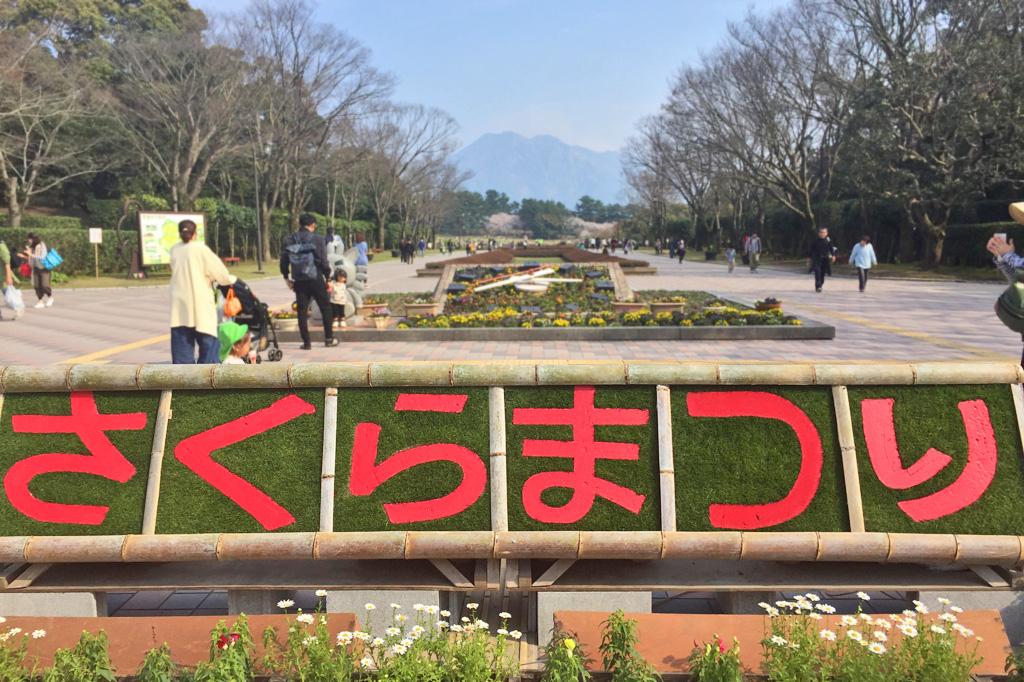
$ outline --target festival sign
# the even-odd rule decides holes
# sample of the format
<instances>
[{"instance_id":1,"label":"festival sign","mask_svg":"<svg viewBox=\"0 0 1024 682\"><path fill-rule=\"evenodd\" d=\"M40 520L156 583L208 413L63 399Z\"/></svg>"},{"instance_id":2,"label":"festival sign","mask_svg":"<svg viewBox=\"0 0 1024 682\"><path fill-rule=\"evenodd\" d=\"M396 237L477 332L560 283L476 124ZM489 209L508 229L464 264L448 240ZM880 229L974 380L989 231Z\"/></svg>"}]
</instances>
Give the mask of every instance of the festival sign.
<instances>
[{"instance_id":1,"label":"festival sign","mask_svg":"<svg viewBox=\"0 0 1024 682\"><path fill-rule=\"evenodd\" d=\"M424 531L801 531L1024 535L1024 492L1018 383L954 383L931 385L772 385L763 380L725 385L717 369L716 385L575 383L495 386L468 385L372 385L372 366L354 387L325 377L320 388L313 369L297 382L291 367L208 368L210 389L145 390L146 368L115 368L135 389L100 380L103 390L34 391L16 367L3 374L6 394L0 394L0 535L9 536L140 534L146 507L155 504L155 534ZM151 367L173 383L173 369Z\"/></svg>"},{"instance_id":2,"label":"festival sign","mask_svg":"<svg viewBox=\"0 0 1024 682\"><path fill-rule=\"evenodd\" d=\"M196 223L197 229L195 239L201 242L205 241L205 215L201 213L169 213L142 212L138 214L140 245L143 266L166 265L170 263L170 248L180 241L178 223L184 220L191 220Z\"/></svg>"}]
</instances>

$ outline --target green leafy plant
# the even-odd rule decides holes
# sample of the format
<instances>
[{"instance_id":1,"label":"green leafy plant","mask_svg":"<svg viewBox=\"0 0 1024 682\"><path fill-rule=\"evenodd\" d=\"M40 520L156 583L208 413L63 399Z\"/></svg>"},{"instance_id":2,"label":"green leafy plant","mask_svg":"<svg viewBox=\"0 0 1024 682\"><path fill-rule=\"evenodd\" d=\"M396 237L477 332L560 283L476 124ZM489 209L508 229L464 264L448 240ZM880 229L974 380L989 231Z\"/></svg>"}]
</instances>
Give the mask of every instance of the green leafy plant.
<instances>
[{"instance_id":1,"label":"green leafy plant","mask_svg":"<svg viewBox=\"0 0 1024 682\"><path fill-rule=\"evenodd\" d=\"M603 623L602 640L599 649L602 656L604 668L611 673L613 680L625 682L654 682L660 678L649 663L643 659L636 649L638 638L636 630L636 621L627 618L622 610L617 610Z\"/></svg>"},{"instance_id":2,"label":"green leafy plant","mask_svg":"<svg viewBox=\"0 0 1024 682\"><path fill-rule=\"evenodd\" d=\"M585 654L578 645L575 637L568 633L555 629L552 633L552 638L545 649L545 664L541 678L542 682L582 682L593 679L586 666L587 660Z\"/></svg>"},{"instance_id":3,"label":"green leafy plant","mask_svg":"<svg viewBox=\"0 0 1024 682\"><path fill-rule=\"evenodd\" d=\"M54 665L43 674L43 682L115 682L117 677L109 657L109 642L106 634L102 631L95 635L84 631L74 649L59 649L54 656Z\"/></svg>"},{"instance_id":4,"label":"green leafy plant","mask_svg":"<svg viewBox=\"0 0 1024 682\"><path fill-rule=\"evenodd\" d=\"M21 628L13 626L0 633L0 680L7 682L26 682L37 679L34 673L34 665L31 669L27 667L27 651L29 635L23 632ZM32 635L37 638L45 636L45 631L37 630ZM7 622L1 616L0 624Z\"/></svg>"},{"instance_id":5,"label":"green leafy plant","mask_svg":"<svg viewBox=\"0 0 1024 682\"><path fill-rule=\"evenodd\" d=\"M740 661L740 651L739 642L734 638L732 646L726 649L721 638L716 634L711 642L707 642L703 646L697 645L687 660L694 682L742 682L743 678L742 667Z\"/></svg>"},{"instance_id":6,"label":"green leafy plant","mask_svg":"<svg viewBox=\"0 0 1024 682\"><path fill-rule=\"evenodd\" d=\"M178 668L171 658L171 652L169 646L165 643L158 647L147 652L142 664L135 676L136 682L174 682L179 679Z\"/></svg>"},{"instance_id":7,"label":"green leafy plant","mask_svg":"<svg viewBox=\"0 0 1024 682\"><path fill-rule=\"evenodd\" d=\"M1004 670L1006 674L1006 682L1024 682L1024 649L1017 651L1012 651L1007 657L1005 661Z\"/></svg>"},{"instance_id":8,"label":"green leafy plant","mask_svg":"<svg viewBox=\"0 0 1024 682\"><path fill-rule=\"evenodd\" d=\"M254 644L246 617L243 613L232 626L228 627L224 621L219 622L210 635L210 656L209 661L202 663L195 669L194 682L246 682L254 678Z\"/></svg>"}]
</instances>

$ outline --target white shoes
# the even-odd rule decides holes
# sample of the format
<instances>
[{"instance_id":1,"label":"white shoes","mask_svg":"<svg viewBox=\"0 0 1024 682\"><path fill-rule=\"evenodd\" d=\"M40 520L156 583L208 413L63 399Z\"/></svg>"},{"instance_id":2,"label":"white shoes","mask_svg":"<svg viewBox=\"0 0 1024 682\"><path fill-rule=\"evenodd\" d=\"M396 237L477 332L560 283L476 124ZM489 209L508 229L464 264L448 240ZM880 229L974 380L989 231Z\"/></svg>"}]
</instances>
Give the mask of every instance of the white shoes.
<instances>
[{"instance_id":1,"label":"white shoes","mask_svg":"<svg viewBox=\"0 0 1024 682\"><path fill-rule=\"evenodd\" d=\"M45 307L50 307L53 305L54 299L53 295L51 293L46 299L45 303Z\"/></svg>"},{"instance_id":2,"label":"white shoes","mask_svg":"<svg viewBox=\"0 0 1024 682\"><path fill-rule=\"evenodd\" d=\"M45 297L37 302L33 307L37 309L52 307L54 300L53 296L51 295Z\"/></svg>"},{"instance_id":3,"label":"white shoes","mask_svg":"<svg viewBox=\"0 0 1024 682\"><path fill-rule=\"evenodd\" d=\"M43 299L40 299L33 307L36 309L41 309L45 307L46 305Z\"/></svg>"}]
</instances>

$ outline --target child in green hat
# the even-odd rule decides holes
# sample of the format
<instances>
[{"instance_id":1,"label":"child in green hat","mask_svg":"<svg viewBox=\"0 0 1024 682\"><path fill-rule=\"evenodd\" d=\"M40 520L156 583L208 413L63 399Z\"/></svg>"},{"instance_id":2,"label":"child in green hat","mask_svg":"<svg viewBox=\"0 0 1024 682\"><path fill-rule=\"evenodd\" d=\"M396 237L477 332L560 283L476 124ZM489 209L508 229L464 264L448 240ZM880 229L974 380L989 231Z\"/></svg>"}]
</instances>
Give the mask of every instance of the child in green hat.
<instances>
[{"instance_id":1,"label":"child in green hat","mask_svg":"<svg viewBox=\"0 0 1024 682\"><path fill-rule=\"evenodd\" d=\"M225 321L218 327L218 334L220 345L219 355L222 364L247 364L247 359L250 353L251 337L248 326L230 321Z\"/></svg>"}]
</instances>

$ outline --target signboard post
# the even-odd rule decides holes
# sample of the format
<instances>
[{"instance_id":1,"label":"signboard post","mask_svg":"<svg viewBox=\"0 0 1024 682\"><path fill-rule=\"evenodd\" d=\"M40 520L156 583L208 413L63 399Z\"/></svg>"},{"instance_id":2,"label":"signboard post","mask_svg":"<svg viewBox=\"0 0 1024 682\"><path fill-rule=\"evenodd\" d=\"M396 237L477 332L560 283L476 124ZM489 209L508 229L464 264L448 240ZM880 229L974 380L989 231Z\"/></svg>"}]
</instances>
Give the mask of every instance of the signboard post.
<instances>
[{"instance_id":1,"label":"signboard post","mask_svg":"<svg viewBox=\"0 0 1024 682\"><path fill-rule=\"evenodd\" d=\"M201 213L140 212L138 216L141 263L143 267L157 265L170 265L170 250L180 239L178 232L178 223L184 220L192 220L197 226L195 239L201 242L205 241L205 215Z\"/></svg>"},{"instance_id":2,"label":"signboard post","mask_svg":"<svg viewBox=\"0 0 1024 682\"><path fill-rule=\"evenodd\" d=\"M102 242L102 235L103 231L102 228L89 228L89 241L94 247L95 278L99 279L99 257L98 252L99 246Z\"/></svg>"}]
</instances>

